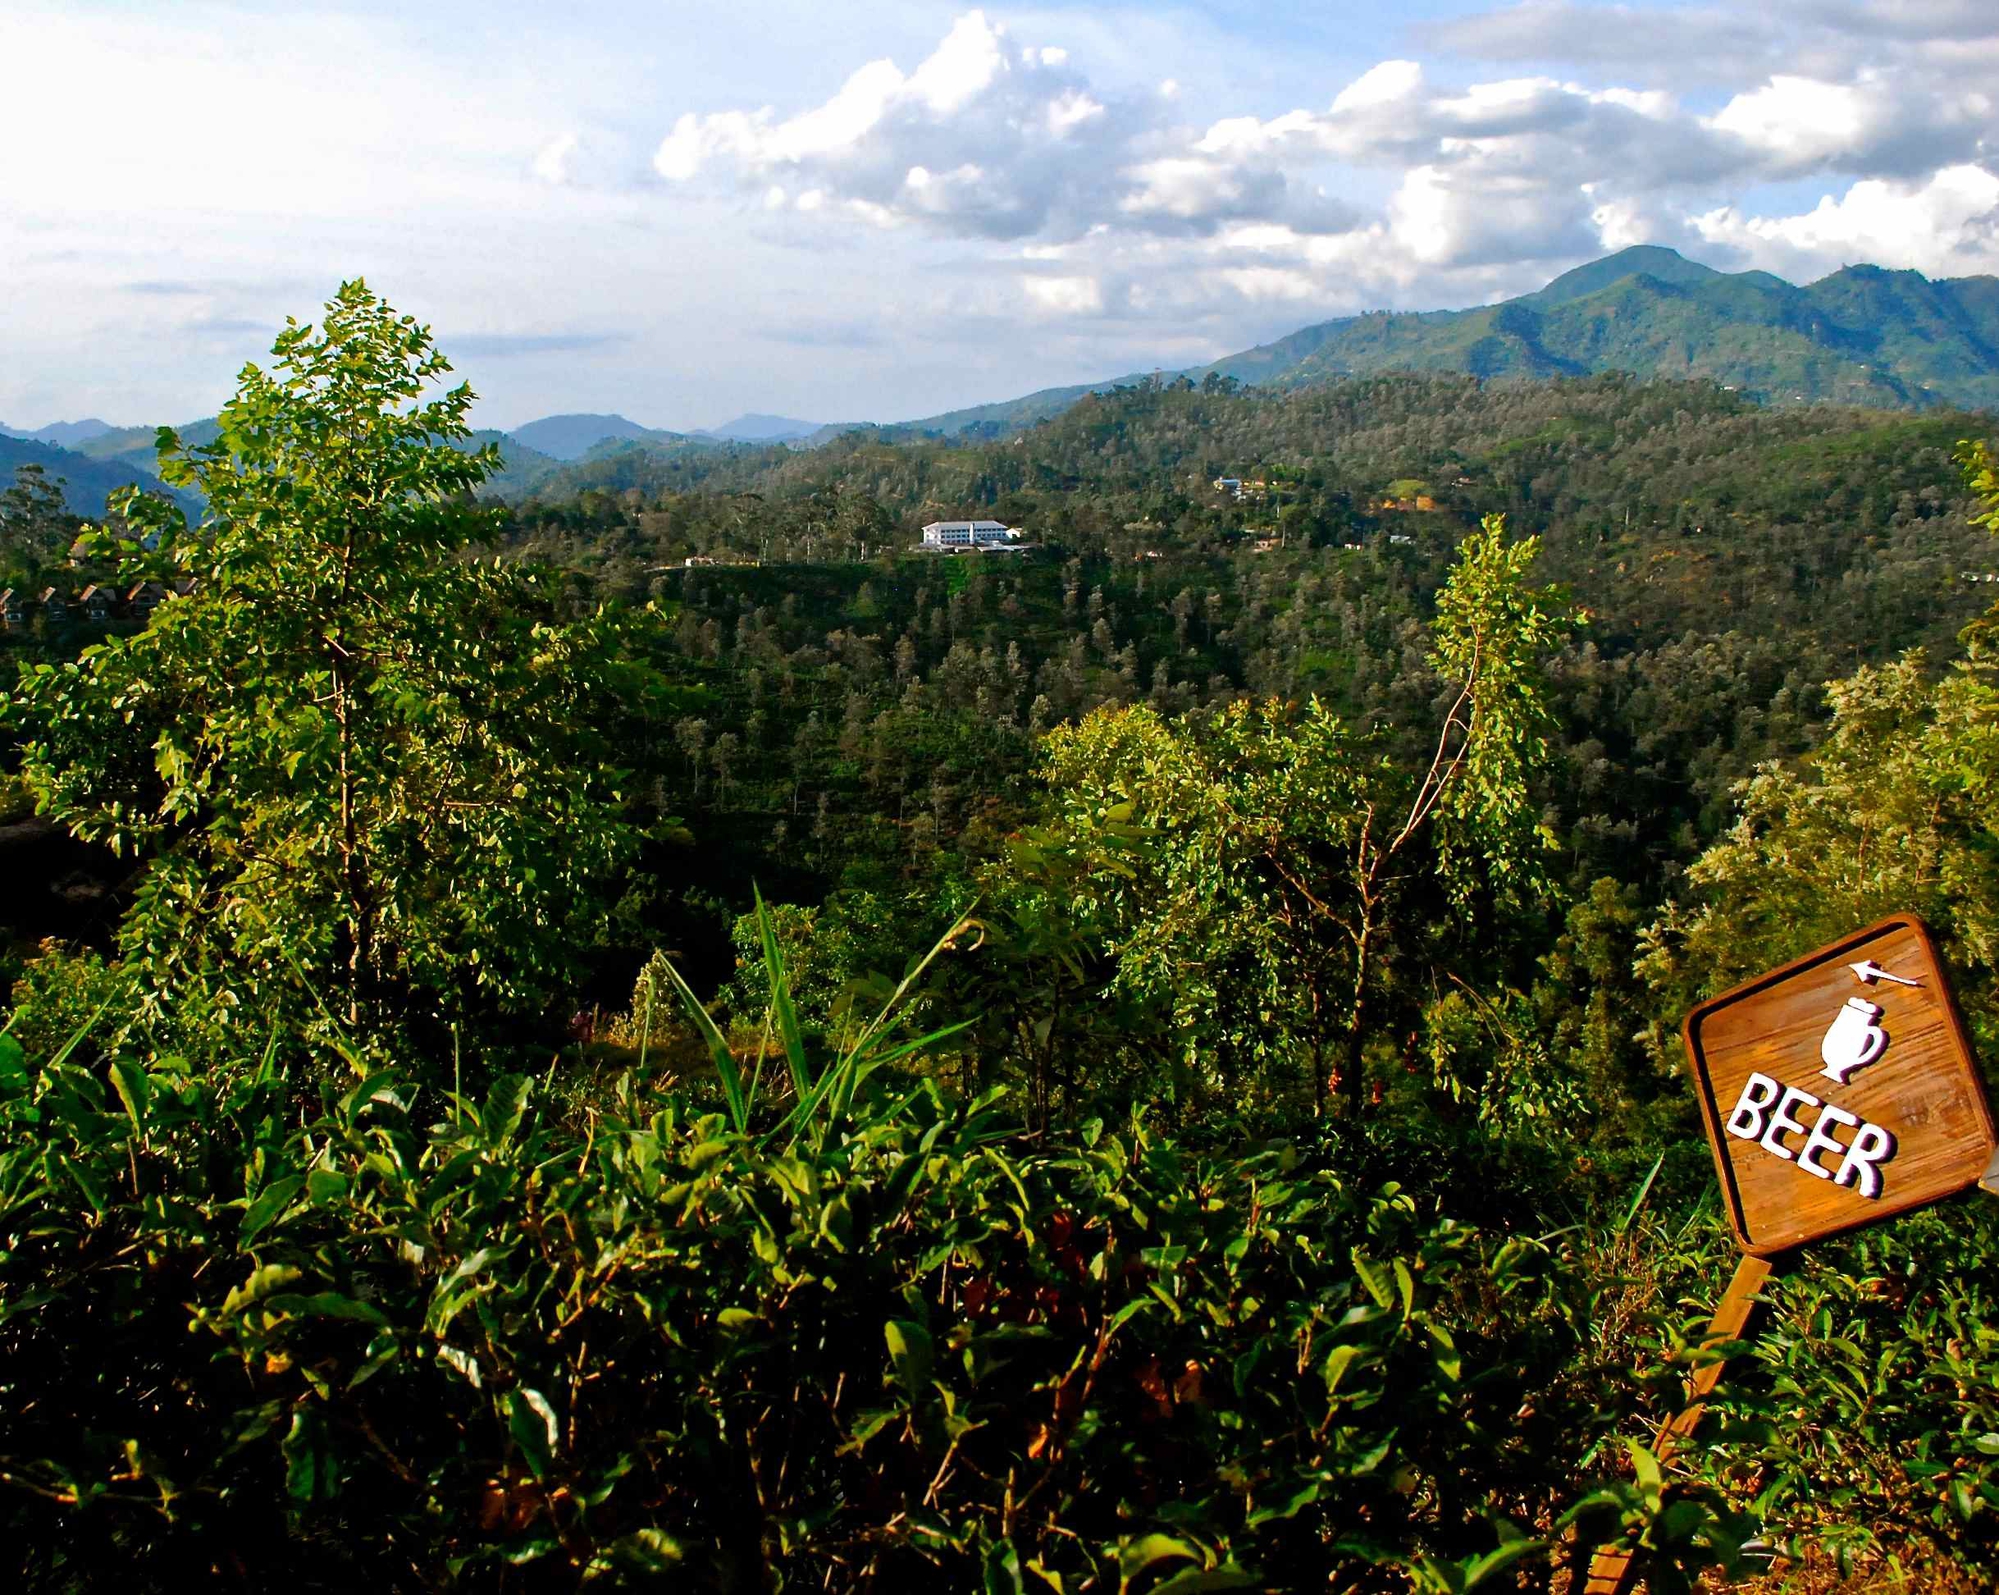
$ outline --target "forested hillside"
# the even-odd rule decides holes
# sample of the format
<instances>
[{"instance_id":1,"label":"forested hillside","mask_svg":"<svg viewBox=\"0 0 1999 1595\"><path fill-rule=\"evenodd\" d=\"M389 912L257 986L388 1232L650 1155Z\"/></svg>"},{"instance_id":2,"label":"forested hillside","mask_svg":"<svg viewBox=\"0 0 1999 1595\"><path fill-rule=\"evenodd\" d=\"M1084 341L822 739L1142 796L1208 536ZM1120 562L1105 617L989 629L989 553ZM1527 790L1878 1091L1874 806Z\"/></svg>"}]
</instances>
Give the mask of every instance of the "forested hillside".
<instances>
[{"instance_id":1,"label":"forested hillside","mask_svg":"<svg viewBox=\"0 0 1999 1595\"><path fill-rule=\"evenodd\" d=\"M1573 269L1533 294L1460 311L1376 312L1313 324L1276 340L1161 378L1223 376L1251 385L1302 386L1341 376L1406 371L1524 380L1618 372L1650 379L1705 379L1769 404L1823 403L1894 408L1999 404L1999 278L1931 281L1918 272L1858 264L1801 287L1763 271L1723 273L1667 248L1641 244ZM997 435L1056 415L1087 393L1147 380L1140 373L1100 383L1052 388L905 424L915 433Z\"/></svg>"},{"instance_id":2,"label":"forested hillside","mask_svg":"<svg viewBox=\"0 0 1999 1595\"><path fill-rule=\"evenodd\" d=\"M1658 1592L1716 1576L1758 1587L1984 1589L1999 1570L1999 1211L1976 1193L1794 1259L1700 1428L1666 1468L1654 1452L1733 1259L1675 1030L1689 1004L1883 913L1918 911L1936 928L1981 1049L1999 1042L1999 877L1993 863L1999 500L1980 413L1766 406L1719 383L1594 374L1503 384L1447 373L1128 384L991 439L845 434L815 449L625 439L559 464L480 437L427 334L352 283L315 324L290 327L211 430L155 459L180 501L122 500L70 565L78 524L28 479L0 505L7 583L159 590L148 614L29 613L5 631L6 856L16 862L0 1096L0 1563L33 1588L618 1586L1063 1591L1575 1589L1592 1546L1627 1546ZM978 515L1023 528L1025 550L951 556L913 550L922 522ZM1547 315L1629 288L1577 280Z\"/></svg>"},{"instance_id":3,"label":"forested hillside","mask_svg":"<svg viewBox=\"0 0 1999 1595\"><path fill-rule=\"evenodd\" d=\"M50 482L62 482L64 500L73 514L91 516L103 514L110 499L120 491L152 481L151 472L122 460L95 460L50 444L0 434L0 478L10 482L22 467L37 467Z\"/></svg>"}]
</instances>

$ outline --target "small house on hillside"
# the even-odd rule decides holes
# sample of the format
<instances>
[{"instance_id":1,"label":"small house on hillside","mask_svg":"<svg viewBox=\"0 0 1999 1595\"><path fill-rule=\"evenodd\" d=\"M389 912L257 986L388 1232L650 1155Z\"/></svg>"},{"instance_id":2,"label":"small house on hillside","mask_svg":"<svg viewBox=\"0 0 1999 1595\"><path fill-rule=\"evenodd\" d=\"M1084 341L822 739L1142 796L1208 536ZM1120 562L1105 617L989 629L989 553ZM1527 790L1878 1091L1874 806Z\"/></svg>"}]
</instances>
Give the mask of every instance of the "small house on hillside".
<instances>
[{"instance_id":1,"label":"small house on hillside","mask_svg":"<svg viewBox=\"0 0 1999 1595\"><path fill-rule=\"evenodd\" d=\"M51 586L43 590L37 600L45 619L53 623L66 623L69 617L69 604L58 588Z\"/></svg>"},{"instance_id":2,"label":"small house on hillside","mask_svg":"<svg viewBox=\"0 0 1999 1595\"><path fill-rule=\"evenodd\" d=\"M1244 484L1241 478L1223 476L1213 480L1212 486L1215 491L1226 494L1236 500L1242 497Z\"/></svg>"},{"instance_id":3,"label":"small house on hillside","mask_svg":"<svg viewBox=\"0 0 1999 1595\"><path fill-rule=\"evenodd\" d=\"M116 591L102 584L91 584L78 593L78 605L92 623L103 623L117 618L121 608Z\"/></svg>"},{"instance_id":4,"label":"small house on hillside","mask_svg":"<svg viewBox=\"0 0 1999 1595\"><path fill-rule=\"evenodd\" d=\"M154 580L137 582L125 595L125 604L128 611L134 618L144 619L149 617L155 608L170 594L164 583Z\"/></svg>"},{"instance_id":5,"label":"small house on hillside","mask_svg":"<svg viewBox=\"0 0 1999 1595\"><path fill-rule=\"evenodd\" d=\"M15 588L0 590L0 623L10 628L25 625L28 618L26 594Z\"/></svg>"}]
</instances>

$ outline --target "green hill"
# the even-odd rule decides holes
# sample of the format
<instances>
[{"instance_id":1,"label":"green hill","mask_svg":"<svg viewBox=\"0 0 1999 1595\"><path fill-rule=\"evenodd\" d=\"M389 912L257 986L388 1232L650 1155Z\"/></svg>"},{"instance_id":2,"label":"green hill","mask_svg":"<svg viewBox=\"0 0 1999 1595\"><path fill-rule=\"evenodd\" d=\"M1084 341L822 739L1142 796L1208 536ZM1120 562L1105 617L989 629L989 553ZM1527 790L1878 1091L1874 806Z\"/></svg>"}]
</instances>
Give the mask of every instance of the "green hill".
<instances>
[{"instance_id":1,"label":"green hill","mask_svg":"<svg viewBox=\"0 0 1999 1595\"><path fill-rule=\"evenodd\" d=\"M1802 289L1764 272L1722 274L1649 246L1627 251L1569 273L1535 294L1470 311L1352 318L1311 329L1316 345L1298 360L1274 366L1266 380L1295 383L1396 368L1526 378L1622 371L1649 378L1710 379L1765 403L1832 402L1894 408L1944 403L1983 409L1999 405L1999 282L1986 278L1934 282L1917 273L1854 265ZM1237 355L1213 368L1251 381L1245 357Z\"/></svg>"},{"instance_id":2,"label":"green hill","mask_svg":"<svg viewBox=\"0 0 1999 1595\"><path fill-rule=\"evenodd\" d=\"M158 480L148 471L122 459L100 460L51 444L0 434L0 486L12 482L18 465L39 464L51 481L62 480L65 504L72 514L94 518L104 513L108 496L122 488L135 485L159 492ZM185 494L170 494L186 508L192 508L195 502Z\"/></svg>"},{"instance_id":3,"label":"green hill","mask_svg":"<svg viewBox=\"0 0 1999 1595\"><path fill-rule=\"evenodd\" d=\"M148 426L110 429L74 446L69 453L100 473L109 472L102 480L120 484L135 481L157 488L157 429ZM530 494L561 469L561 461L522 442L510 433L490 429L474 432L464 446L470 449L490 443L499 446L503 468L492 480L492 490L513 498ZM185 445L197 447L214 441L220 431L215 418L203 418L174 428ZM100 480L79 465L67 471L73 482ZM98 508L77 513L97 513L101 508L101 490L98 490ZM191 507L196 501L189 496L183 500ZM14 441L0 436L0 444Z\"/></svg>"},{"instance_id":4,"label":"green hill","mask_svg":"<svg viewBox=\"0 0 1999 1595\"><path fill-rule=\"evenodd\" d=\"M137 470L149 477L157 477L157 426L136 426L109 429L73 446L74 452L98 461L121 464ZM194 447L213 442L219 434L219 425L213 417L178 424L175 429L184 445Z\"/></svg>"},{"instance_id":5,"label":"green hill","mask_svg":"<svg viewBox=\"0 0 1999 1595\"><path fill-rule=\"evenodd\" d=\"M524 446L556 460L567 462L580 459L604 444L626 442L680 443L685 435L644 426L618 414L573 413L545 417L512 429L511 436Z\"/></svg>"},{"instance_id":6,"label":"green hill","mask_svg":"<svg viewBox=\"0 0 1999 1595\"><path fill-rule=\"evenodd\" d=\"M1200 380L1212 374L1254 385L1300 386L1339 377L1396 371L1467 374L1488 379L1541 379L1619 371L1645 378L1707 379L1770 405L1829 402L1876 407L1999 409L1999 277L1930 280L1919 273L1858 264L1802 288L1766 272L1723 273L1659 246L1636 246L1565 273L1534 293L1492 305L1456 311L1373 313L1313 324L1273 341L1173 375ZM1046 389L1015 399L905 423L897 433L996 436L1057 414L1085 394L1145 380L1129 376L1084 386Z\"/></svg>"}]
</instances>

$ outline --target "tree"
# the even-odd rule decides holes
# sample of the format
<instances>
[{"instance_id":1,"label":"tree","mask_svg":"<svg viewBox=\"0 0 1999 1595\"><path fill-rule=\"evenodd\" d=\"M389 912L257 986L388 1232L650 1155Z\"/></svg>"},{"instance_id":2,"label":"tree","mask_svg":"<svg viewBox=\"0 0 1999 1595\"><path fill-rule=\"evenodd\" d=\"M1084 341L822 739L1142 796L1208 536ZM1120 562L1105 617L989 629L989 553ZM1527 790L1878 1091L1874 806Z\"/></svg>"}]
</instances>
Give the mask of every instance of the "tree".
<instances>
[{"instance_id":1,"label":"tree","mask_svg":"<svg viewBox=\"0 0 1999 1595\"><path fill-rule=\"evenodd\" d=\"M1687 871L1695 899L1669 908L1646 932L1639 972L1653 988L1662 1011L1672 1013L1870 920L1895 912L1918 911L1936 928L1980 1041L1999 1040L1999 849L1999 631L1990 612L1963 632L1964 654L1934 680L1919 650L1827 685L1832 722L1807 765L1768 762L1735 788L1736 822ZM1976 502L1972 523L1999 533L1999 473L1984 442L1961 442L1957 459Z\"/></svg>"},{"instance_id":2,"label":"tree","mask_svg":"<svg viewBox=\"0 0 1999 1595\"><path fill-rule=\"evenodd\" d=\"M161 607L146 630L25 676L9 708L27 733L23 769L43 808L78 836L143 860L144 870L119 934L120 956L138 996L130 1022L188 1030L282 1013L324 1040L335 1027L365 1038L425 1019L535 1008L561 986L593 934L600 885L635 843L602 736L597 694L617 687L616 634L600 614L566 626L546 619L557 597L532 572L469 556L495 521L469 494L499 464L496 450L464 451L471 389L429 393L450 369L424 329L355 282L343 284L318 326L287 321L269 370L247 366L211 445L189 449L167 428L159 434L161 478L206 500L196 527L164 500L135 496L124 510L131 530L159 535L159 565L194 589ZM133 569L149 567L139 542L120 545Z\"/></svg>"},{"instance_id":3,"label":"tree","mask_svg":"<svg viewBox=\"0 0 1999 1595\"><path fill-rule=\"evenodd\" d=\"M1668 1014L1889 912L1918 911L1936 928L1981 1041L1999 1039L1992 987L1999 976L1999 848L1999 655L1982 635L1973 634L1968 654L1936 682L1928 679L1920 653L1828 685L1834 721L1806 767L1769 764L1737 789L1738 821L1688 871L1694 904L1671 908L1647 933L1640 969Z\"/></svg>"},{"instance_id":4,"label":"tree","mask_svg":"<svg viewBox=\"0 0 1999 1595\"><path fill-rule=\"evenodd\" d=\"M77 522L65 509L62 479L49 480L42 465L30 462L17 465L14 482L0 494L0 570L26 570L52 564L62 559L73 539Z\"/></svg>"},{"instance_id":5,"label":"tree","mask_svg":"<svg viewBox=\"0 0 1999 1595\"><path fill-rule=\"evenodd\" d=\"M1381 739L1344 722L1315 698L1298 711L1274 699L1168 720L1148 708L1103 709L1048 736L1046 773L1069 850L1083 861L1076 905L1116 957L1116 984L1170 1005L1190 1069L1230 1088L1251 1072L1279 1080L1293 1072L1360 1108L1363 1048L1373 1029L1391 944L1414 937L1402 911L1423 882L1438 889L1438 920L1471 908L1537 901L1548 889L1539 856L1546 845L1528 783L1544 755L1546 718L1538 662L1566 625L1557 599L1526 584L1536 541L1509 544L1498 516L1465 538L1430 630L1429 664L1443 685L1446 708L1425 769L1398 762Z\"/></svg>"}]
</instances>

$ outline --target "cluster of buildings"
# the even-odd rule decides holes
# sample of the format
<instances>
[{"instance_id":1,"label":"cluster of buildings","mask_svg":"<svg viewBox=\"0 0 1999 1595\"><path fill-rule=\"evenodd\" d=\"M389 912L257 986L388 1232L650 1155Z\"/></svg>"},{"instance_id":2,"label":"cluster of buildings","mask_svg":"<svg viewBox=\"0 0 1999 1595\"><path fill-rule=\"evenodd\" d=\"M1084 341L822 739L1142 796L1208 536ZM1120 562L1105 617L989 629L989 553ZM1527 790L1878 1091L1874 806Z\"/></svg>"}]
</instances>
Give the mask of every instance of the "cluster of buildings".
<instances>
[{"instance_id":1,"label":"cluster of buildings","mask_svg":"<svg viewBox=\"0 0 1999 1595\"><path fill-rule=\"evenodd\" d=\"M146 620L165 599L186 594L193 585L187 581L170 584L148 579L121 591L112 585L95 583L69 591L52 585L37 592L14 588L0 589L0 625L10 629L24 627L36 616L54 625L83 621L105 623L123 620Z\"/></svg>"},{"instance_id":2,"label":"cluster of buildings","mask_svg":"<svg viewBox=\"0 0 1999 1595\"><path fill-rule=\"evenodd\" d=\"M931 522L923 527L919 552L966 553L1015 552L1032 546L1024 541L1024 532L995 520L974 519Z\"/></svg>"},{"instance_id":3,"label":"cluster of buildings","mask_svg":"<svg viewBox=\"0 0 1999 1595\"><path fill-rule=\"evenodd\" d=\"M1267 497L1269 489L1268 481L1264 478L1246 479L1228 476L1214 478L1210 486L1217 492L1239 502L1247 498L1254 501Z\"/></svg>"}]
</instances>

